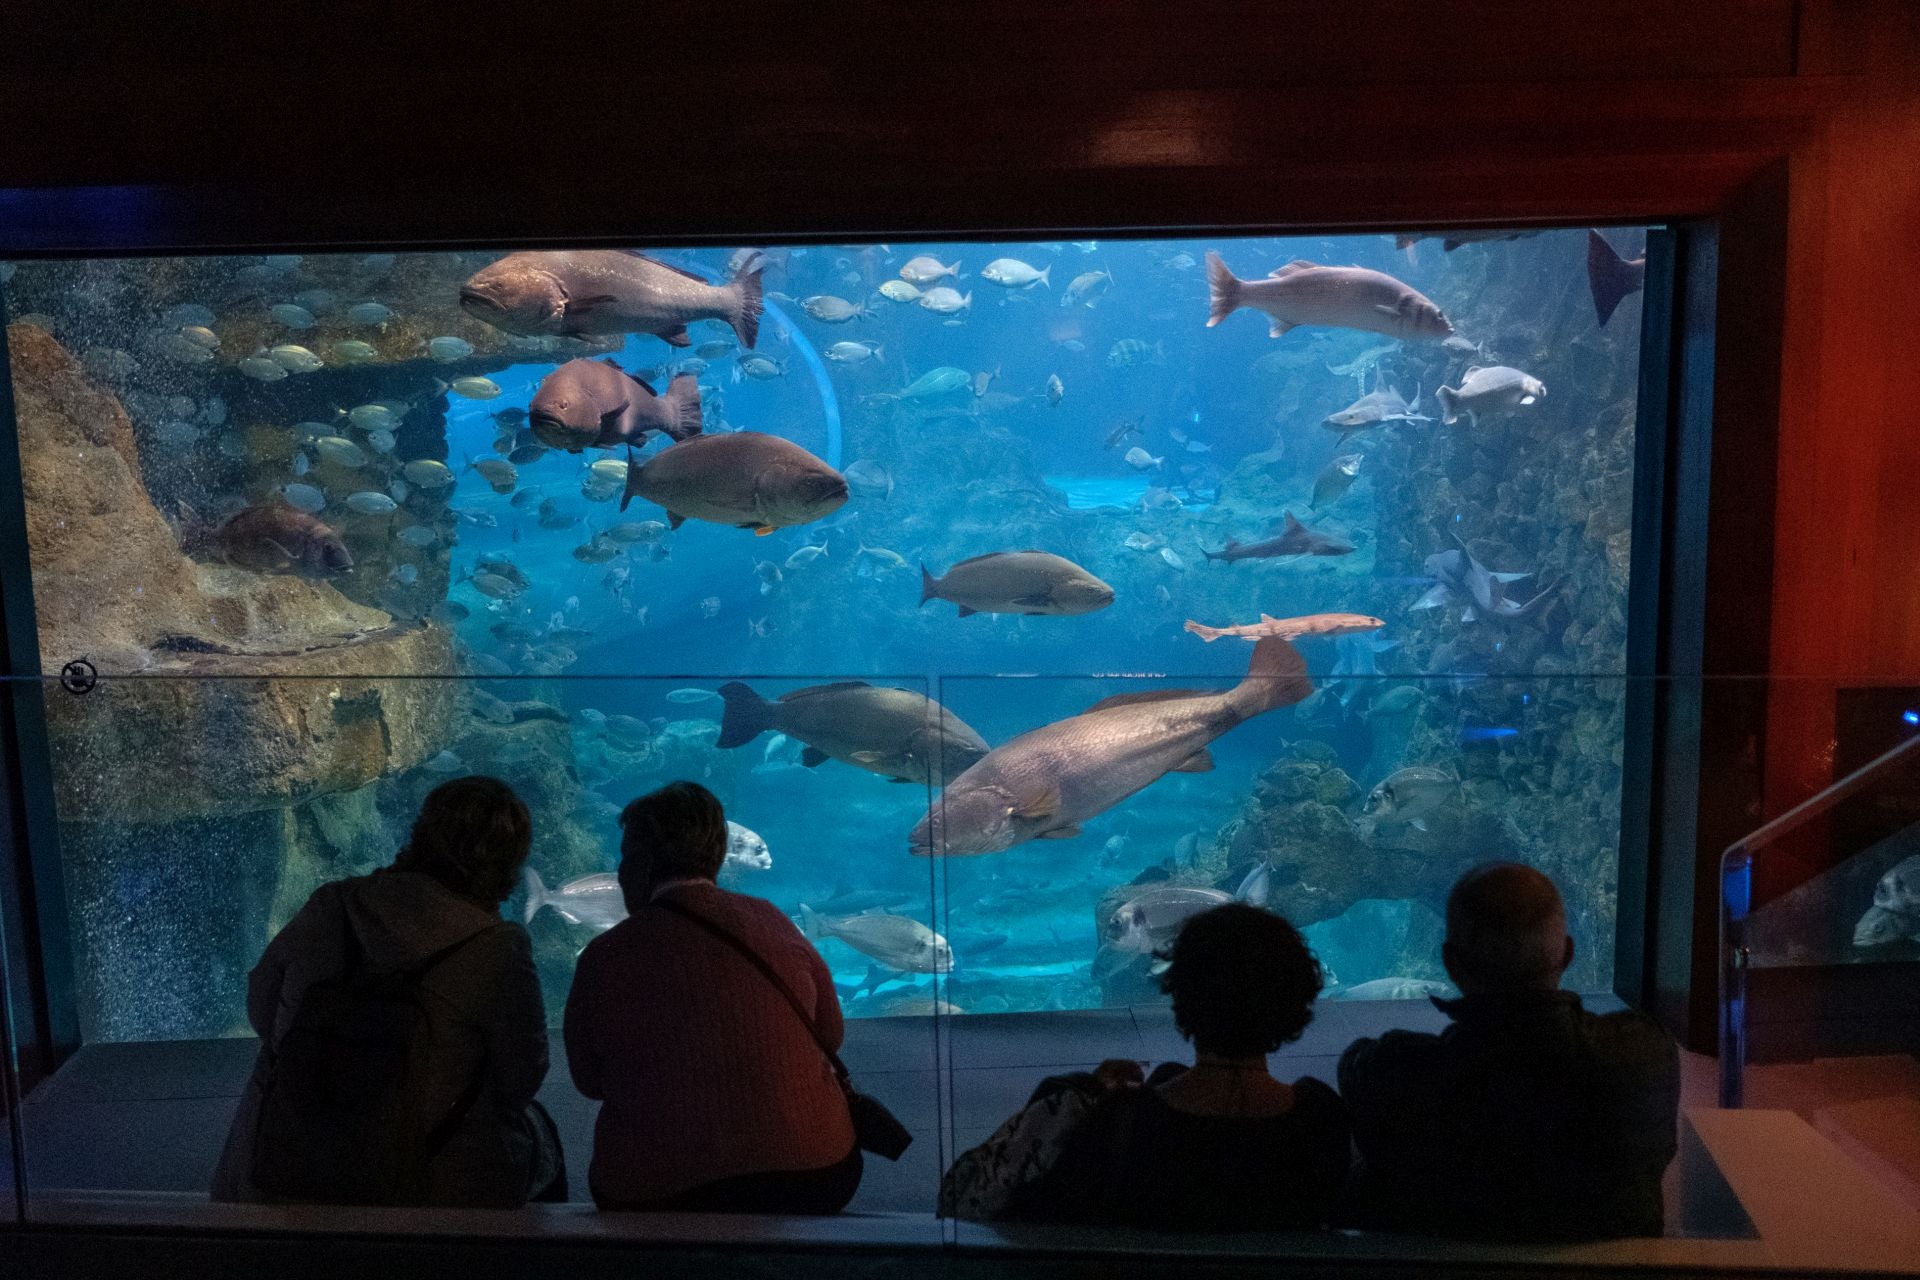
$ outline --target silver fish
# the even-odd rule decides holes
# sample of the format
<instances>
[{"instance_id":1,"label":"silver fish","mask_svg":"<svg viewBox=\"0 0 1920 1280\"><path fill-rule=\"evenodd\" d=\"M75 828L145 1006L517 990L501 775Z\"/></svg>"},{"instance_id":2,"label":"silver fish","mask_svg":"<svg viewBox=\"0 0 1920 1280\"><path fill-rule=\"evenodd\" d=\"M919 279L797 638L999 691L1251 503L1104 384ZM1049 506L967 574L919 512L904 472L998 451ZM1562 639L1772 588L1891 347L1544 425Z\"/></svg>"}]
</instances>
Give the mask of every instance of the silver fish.
<instances>
[{"instance_id":1,"label":"silver fish","mask_svg":"<svg viewBox=\"0 0 1920 1280\"><path fill-rule=\"evenodd\" d=\"M594 873L573 878L549 890L535 870L529 866L524 870L525 900L522 922L530 923L542 908L551 908L568 924L589 926L603 933L626 919L628 914L623 893L616 875L610 872Z\"/></svg>"},{"instance_id":2,"label":"silver fish","mask_svg":"<svg viewBox=\"0 0 1920 1280\"><path fill-rule=\"evenodd\" d=\"M804 932L810 937L834 937L888 967L903 972L945 973L953 970L952 948L945 939L918 921L881 912L849 916L831 917L822 915L803 902L800 907Z\"/></svg>"},{"instance_id":3,"label":"silver fish","mask_svg":"<svg viewBox=\"0 0 1920 1280\"><path fill-rule=\"evenodd\" d=\"M1216 738L1256 715L1301 701L1314 690L1301 655L1286 640L1266 639L1255 645L1245 680L1226 693L1168 690L1110 697L1079 715L1032 730L995 749L953 781L908 838L916 856L981 854L1000 851L1029 840L1071 838L1083 824L1172 771L1202 772L1214 766L1206 747Z\"/></svg>"},{"instance_id":4,"label":"silver fish","mask_svg":"<svg viewBox=\"0 0 1920 1280\"><path fill-rule=\"evenodd\" d=\"M1459 794L1459 779L1443 770L1427 766L1413 766L1399 770L1375 786L1364 801L1363 814L1378 824L1408 824L1421 831L1427 830L1426 817L1444 807Z\"/></svg>"}]
</instances>

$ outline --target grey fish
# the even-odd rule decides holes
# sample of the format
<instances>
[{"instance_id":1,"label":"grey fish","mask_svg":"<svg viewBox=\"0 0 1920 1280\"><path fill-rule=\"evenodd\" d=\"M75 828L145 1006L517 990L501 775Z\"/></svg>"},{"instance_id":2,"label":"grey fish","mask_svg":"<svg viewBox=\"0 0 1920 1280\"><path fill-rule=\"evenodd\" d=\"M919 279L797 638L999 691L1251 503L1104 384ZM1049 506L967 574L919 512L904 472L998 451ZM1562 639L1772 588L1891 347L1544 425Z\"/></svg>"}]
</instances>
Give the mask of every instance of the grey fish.
<instances>
[{"instance_id":1,"label":"grey fish","mask_svg":"<svg viewBox=\"0 0 1920 1280\"><path fill-rule=\"evenodd\" d=\"M1598 232L1590 229L1589 234L1587 263L1589 283L1599 325L1604 328L1621 300L1644 287L1646 256L1630 260L1622 258Z\"/></svg>"},{"instance_id":2,"label":"grey fish","mask_svg":"<svg viewBox=\"0 0 1920 1280\"><path fill-rule=\"evenodd\" d=\"M1115 950L1126 953L1151 953L1172 942L1187 919L1235 900L1234 896L1220 890L1187 886L1161 885L1149 888L1118 905L1103 923L1103 941Z\"/></svg>"},{"instance_id":3,"label":"grey fish","mask_svg":"<svg viewBox=\"0 0 1920 1280\"><path fill-rule=\"evenodd\" d=\"M1208 560L1238 561L1243 559L1301 555L1334 556L1350 554L1355 546L1342 539L1304 526L1288 511L1283 513L1284 530L1280 536L1252 544L1243 544L1230 537L1221 552L1201 550Z\"/></svg>"},{"instance_id":4,"label":"grey fish","mask_svg":"<svg viewBox=\"0 0 1920 1280\"><path fill-rule=\"evenodd\" d=\"M1508 412L1532 404L1546 396L1547 390L1540 380L1520 370L1505 366L1488 367L1475 365L1464 370L1459 388L1439 387L1434 393L1444 412L1444 423L1450 425L1456 422L1463 412L1477 425L1477 413L1485 411Z\"/></svg>"},{"instance_id":5,"label":"grey fish","mask_svg":"<svg viewBox=\"0 0 1920 1280\"><path fill-rule=\"evenodd\" d=\"M1206 258L1210 295L1209 328L1217 325L1242 306L1263 311L1271 317L1270 337L1280 337L1294 327L1313 325L1359 329L1406 340L1442 341L1454 332L1442 309L1416 290L1387 274L1360 267L1328 267L1298 259L1274 271L1267 279L1245 280L1235 277L1216 253L1209 252Z\"/></svg>"},{"instance_id":6,"label":"grey fish","mask_svg":"<svg viewBox=\"0 0 1920 1280\"><path fill-rule=\"evenodd\" d=\"M760 262L750 263L741 275L718 287L691 273L642 254L608 249L562 252L537 251L513 253L476 273L460 290L460 306L471 315L509 333L528 336L650 333L677 347L691 345L686 325L700 319L719 319L732 326L744 347L754 347L762 308Z\"/></svg>"},{"instance_id":7,"label":"grey fish","mask_svg":"<svg viewBox=\"0 0 1920 1280\"><path fill-rule=\"evenodd\" d=\"M890 498L894 488L894 480L889 470L884 465L870 459L859 459L845 468L844 474L853 491L868 497Z\"/></svg>"},{"instance_id":8,"label":"grey fish","mask_svg":"<svg viewBox=\"0 0 1920 1280\"><path fill-rule=\"evenodd\" d=\"M890 968L906 972L949 973L953 966L952 949L945 939L919 922L905 917L881 913L836 917L823 916L808 905L801 904L802 930L810 937L834 937Z\"/></svg>"},{"instance_id":9,"label":"grey fish","mask_svg":"<svg viewBox=\"0 0 1920 1280\"><path fill-rule=\"evenodd\" d=\"M1881 946L1905 939L1920 940L1920 913L1912 914L1898 912L1877 905L1870 906L1857 923L1853 935L1853 946L1864 948Z\"/></svg>"},{"instance_id":10,"label":"grey fish","mask_svg":"<svg viewBox=\"0 0 1920 1280\"><path fill-rule=\"evenodd\" d=\"M902 891L874 889L857 890L842 882L831 897L811 905L814 910L824 916L855 915L874 910L904 906L926 900L928 895Z\"/></svg>"},{"instance_id":11,"label":"grey fish","mask_svg":"<svg viewBox=\"0 0 1920 1280\"><path fill-rule=\"evenodd\" d=\"M1510 621L1528 618L1538 613L1558 591L1558 583L1546 584L1523 605L1507 598L1506 584L1534 575L1527 573L1502 573L1489 570L1470 554L1463 541L1460 547L1431 555L1425 560L1425 570L1436 583L1410 607L1414 610L1441 607L1456 601L1465 601L1461 621L1470 622L1482 618Z\"/></svg>"},{"instance_id":12,"label":"grey fish","mask_svg":"<svg viewBox=\"0 0 1920 1280\"><path fill-rule=\"evenodd\" d=\"M667 509L670 527L676 529L689 518L756 530L760 534L817 520L844 505L850 493L846 479L820 459L790 441L763 433L743 431L724 435L699 436L680 442L642 463L635 462L629 447L627 480L619 505L623 512L636 495Z\"/></svg>"},{"instance_id":13,"label":"grey fish","mask_svg":"<svg viewBox=\"0 0 1920 1280\"><path fill-rule=\"evenodd\" d=\"M1366 797L1362 814L1378 824L1408 824L1421 831L1427 830L1425 818L1443 807L1459 794L1459 779L1442 770L1428 766L1414 766L1399 770L1375 786Z\"/></svg>"},{"instance_id":14,"label":"grey fish","mask_svg":"<svg viewBox=\"0 0 1920 1280\"><path fill-rule=\"evenodd\" d=\"M1357 452L1337 456L1324 467L1315 479L1310 509L1316 510L1335 501L1347 492L1356 479L1365 457Z\"/></svg>"},{"instance_id":15,"label":"grey fish","mask_svg":"<svg viewBox=\"0 0 1920 1280\"><path fill-rule=\"evenodd\" d=\"M1328 998L1343 1000L1425 1000L1431 998L1451 998L1458 994L1449 984L1433 980L1405 977L1389 976L1335 989Z\"/></svg>"},{"instance_id":16,"label":"grey fish","mask_svg":"<svg viewBox=\"0 0 1920 1280\"><path fill-rule=\"evenodd\" d=\"M1403 250L1420 241L1436 238L1442 239L1443 251L1450 253L1463 244L1499 241L1511 241L1543 234L1538 230L1497 229L1493 230L1459 230L1425 233L1405 233L1394 236L1395 247Z\"/></svg>"},{"instance_id":17,"label":"grey fish","mask_svg":"<svg viewBox=\"0 0 1920 1280\"><path fill-rule=\"evenodd\" d=\"M1874 905L1898 912L1920 914L1920 853L1907 857L1884 874L1876 884L1873 901Z\"/></svg>"},{"instance_id":18,"label":"grey fish","mask_svg":"<svg viewBox=\"0 0 1920 1280\"><path fill-rule=\"evenodd\" d=\"M766 841L759 834L740 824L729 819L726 824L728 829L728 841L723 868L735 871L772 869L772 859Z\"/></svg>"},{"instance_id":19,"label":"grey fish","mask_svg":"<svg viewBox=\"0 0 1920 1280\"><path fill-rule=\"evenodd\" d=\"M995 749L953 781L909 837L911 851L918 856L979 854L1000 851L1027 840L1070 838L1087 822L1172 771L1199 772L1213 768L1207 744L1249 718L1302 700L1314 690L1300 653L1285 639L1265 639L1255 644L1246 679L1223 694L1176 690L1124 695L1104 700L1082 714L1032 730Z\"/></svg>"},{"instance_id":20,"label":"grey fish","mask_svg":"<svg viewBox=\"0 0 1920 1280\"><path fill-rule=\"evenodd\" d=\"M1384 388L1369 393L1345 408L1330 415L1322 422L1324 427L1345 435L1389 422L1432 422L1432 416L1418 414L1419 396L1417 391L1412 401L1408 401L1396 389Z\"/></svg>"},{"instance_id":21,"label":"grey fish","mask_svg":"<svg viewBox=\"0 0 1920 1280\"><path fill-rule=\"evenodd\" d=\"M936 598L956 603L960 618L983 612L1037 615L1074 615L1098 611L1114 603L1113 588L1074 562L1042 550L989 553L954 564L944 577L935 578L922 564L922 605Z\"/></svg>"},{"instance_id":22,"label":"grey fish","mask_svg":"<svg viewBox=\"0 0 1920 1280\"><path fill-rule=\"evenodd\" d=\"M812 769L831 757L894 780L942 786L983 757L989 748L979 734L938 703L912 691L847 682L801 688L769 702L744 683L730 682L718 690L726 703L717 747L739 748L770 729L807 744L799 762Z\"/></svg>"},{"instance_id":23,"label":"grey fish","mask_svg":"<svg viewBox=\"0 0 1920 1280\"><path fill-rule=\"evenodd\" d=\"M524 872L526 899L523 909L523 923L530 923L542 908L551 908L569 924L589 926L604 933L627 918L628 914L623 894L614 872L594 873L573 878L549 890L535 870L529 865Z\"/></svg>"},{"instance_id":24,"label":"grey fish","mask_svg":"<svg viewBox=\"0 0 1920 1280\"><path fill-rule=\"evenodd\" d=\"M612 360L573 359L544 377L529 404L529 426L543 444L576 453L587 447L609 447L641 443L652 432L662 432L679 442L702 433L701 394L696 376L681 373L670 380L665 396L659 395L649 383L621 370Z\"/></svg>"}]
</instances>

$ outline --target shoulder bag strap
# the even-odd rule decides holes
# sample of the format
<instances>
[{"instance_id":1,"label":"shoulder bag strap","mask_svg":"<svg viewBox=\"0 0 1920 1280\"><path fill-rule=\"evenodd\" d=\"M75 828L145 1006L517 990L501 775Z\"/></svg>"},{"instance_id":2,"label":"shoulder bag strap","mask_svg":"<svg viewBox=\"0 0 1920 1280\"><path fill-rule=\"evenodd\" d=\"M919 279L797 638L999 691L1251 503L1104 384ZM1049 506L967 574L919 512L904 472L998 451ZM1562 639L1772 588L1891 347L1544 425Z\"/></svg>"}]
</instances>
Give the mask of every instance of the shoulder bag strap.
<instances>
[{"instance_id":1,"label":"shoulder bag strap","mask_svg":"<svg viewBox=\"0 0 1920 1280\"><path fill-rule=\"evenodd\" d=\"M836 1076L845 1086L849 1073L838 1055L820 1035L812 1016L767 961L727 929L698 913L663 896L651 904L693 923L737 952L751 963L783 998L806 1028L810 1036L833 1067Z\"/></svg>"}]
</instances>

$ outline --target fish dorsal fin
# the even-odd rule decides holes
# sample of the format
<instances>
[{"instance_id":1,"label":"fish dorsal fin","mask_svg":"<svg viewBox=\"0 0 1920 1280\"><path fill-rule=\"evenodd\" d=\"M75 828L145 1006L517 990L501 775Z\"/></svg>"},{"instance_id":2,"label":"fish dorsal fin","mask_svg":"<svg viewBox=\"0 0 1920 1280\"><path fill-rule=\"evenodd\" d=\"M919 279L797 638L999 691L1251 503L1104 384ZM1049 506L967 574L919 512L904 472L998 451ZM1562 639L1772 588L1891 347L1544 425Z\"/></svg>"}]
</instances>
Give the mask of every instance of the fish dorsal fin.
<instances>
[{"instance_id":1,"label":"fish dorsal fin","mask_svg":"<svg viewBox=\"0 0 1920 1280\"><path fill-rule=\"evenodd\" d=\"M628 379L646 392L651 397L658 398L658 393L649 382L633 374L627 374Z\"/></svg>"},{"instance_id":2,"label":"fish dorsal fin","mask_svg":"<svg viewBox=\"0 0 1920 1280\"><path fill-rule=\"evenodd\" d=\"M1258 616L1261 623L1271 624L1279 622L1280 620L1264 612Z\"/></svg>"},{"instance_id":3,"label":"fish dorsal fin","mask_svg":"<svg viewBox=\"0 0 1920 1280\"><path fill-rule=\"evenodd\" d=\"M1269 273L1269 278L1281 278L1301 270L1312 269L1318 269L1319 264L1310 260L1302 259L1295 259Z\"/></svg>"},{"instance_id":4,"label":"fish dorsal fin","mask_svg":"<svg viewBox=\"0 0 1920 1280\"><path fill-rule=\"evenodd\" d=\"M860 681L846 681L798 689L780 696L778 702L787 702L827 693L868 688L872 687L867 683Z\"/></svg>"},{"instance_id":5,"label":"fish dorsal fin","mask_svg":"<svg viewBox=\"0 0 1920 1280\"><path fill-rule=\"evenodd\" d=\"M624 373L627 372L621 368L614 359L610 357L606 357L599 362L617 372Z\"/></svg>"},{"instance_id":6,"label":"fish dorsal fin","mask_svg":"<svg viewBox=\"0 0 1920 1280\"><path fill-rule=\"evenodd\" d=\"M1468 377L1478 372L1482 371L1485 367L1476 363L1468 366L1463 372L1461 376L1463 382Z\"/></svg>"},{"instance_id":7,"label":"fish dorsal fin","mask_svg":"<svg viewBox=\"0 0 1920 1280\"><path fill-rule=\"evenodd\" d=\"M1100 701L1087 708L1082 714L1090 714L1127 706L1209 696L1207 690L1156 690L1116 695Z\"/></svg>"},{"instance_id":8,"label":"fish dorsal fin","mask_svg":"<svg viewBox=\"0 0 1920 1280\"><path fill-rule=\"evenodd\" d=\"M635 250L628 250L630 255L643 261L650 263L688 279L704 285L711 284L708 280L689 270L674 265L641 251Z\"/></svg>"},{"instance_id":9,"label":"fish dorsal fin","mask_svg":"<svg viewBox=\"0 0 1920 1280\"><path fill-rule=\"evenodd\" d=\"M1304 527L1290 511L1283 511L1285 533L1292 533L1296 531L1304 532Z\"/></svg>"},{"instance_id":10,"label":"fish dorsal fin","mask_svg":"<svg viewBox=\"0 0 1920 1280\"><path fill-rule=\"evenodd\" d=\"M1032 549L1017 551L999 551L982 554L956 563L953 568L980 563L1015 554L1051 554L1046 552Z\"/></svg>"}]
</instances>

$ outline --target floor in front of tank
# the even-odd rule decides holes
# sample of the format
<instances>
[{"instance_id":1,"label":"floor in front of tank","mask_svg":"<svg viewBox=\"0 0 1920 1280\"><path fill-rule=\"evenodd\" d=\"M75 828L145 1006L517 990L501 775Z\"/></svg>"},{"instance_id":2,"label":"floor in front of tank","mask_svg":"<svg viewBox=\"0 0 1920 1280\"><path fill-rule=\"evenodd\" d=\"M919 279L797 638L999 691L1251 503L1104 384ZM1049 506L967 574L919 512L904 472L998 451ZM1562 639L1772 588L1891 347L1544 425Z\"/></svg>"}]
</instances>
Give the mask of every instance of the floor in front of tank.
<instances>
[{"instance_id":1,"label":"floor in front of tank","mask_svg":"<svg viewBox=\"0 0 1920 1280\"><path fill-rule=\"evenodd\" d=\"M914 1133L915 1143L898 1163L869 1156L855 1211L918 1213L931 1211L941 1171L956 1152L978 1143L1025 1102L1035 1083L1045 1075L1091 1067L1103 1058L1186 1059L1188 1053L1165 1007L955 1017L937 1029L932 1018L861 1019L849 1022L843 1054L858 1087L884 1101ZM234 1105L254 1061L253 1039L86 1045L51 1079L33 1091L22 1110L24 1153L29 1194L125 1192L199 1194L208 1186ZM1311 1074L1332 1084L1339 1054L1352 1040L1394 1028L1438 1030L1446 1020L1428 1001L1323 1002L1305 1036L1273 1058L1275 1074L1290 1080ZM575 1198L586 1199L586 1169L596 1106L571 1088L558 1031L552 1037L553 1068L539 1096L561 1129ZM1622 1007L1614 996L1587 996L1587 1007L1602 1011ZM941 1097L942 1068L951 1068L949 1094ZM939 1122L950 1109L951 1129Z\"/></svg>"}]
</instances>

